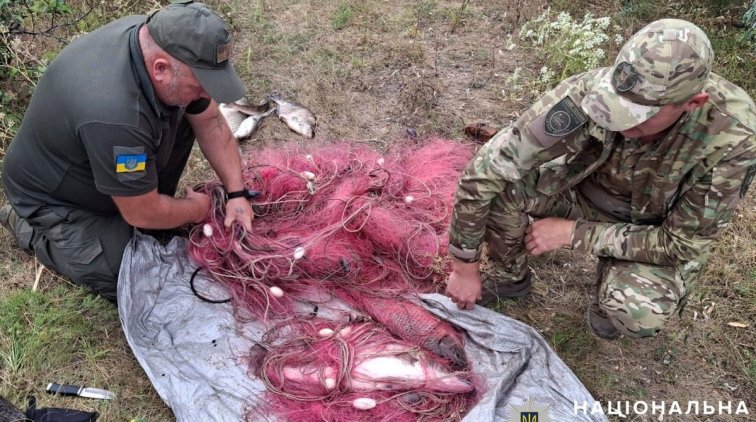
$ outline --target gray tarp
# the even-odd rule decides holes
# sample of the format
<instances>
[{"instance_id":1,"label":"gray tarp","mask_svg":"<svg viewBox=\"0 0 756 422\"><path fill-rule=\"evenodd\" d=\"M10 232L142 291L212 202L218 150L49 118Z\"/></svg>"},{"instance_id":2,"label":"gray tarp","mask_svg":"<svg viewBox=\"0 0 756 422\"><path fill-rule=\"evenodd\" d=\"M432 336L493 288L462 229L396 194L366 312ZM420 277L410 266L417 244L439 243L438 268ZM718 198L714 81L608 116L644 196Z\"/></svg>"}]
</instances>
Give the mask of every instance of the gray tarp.
<instances>
[{"instance_id":1,"label":"gray tarp","mask_svg":"<svg viewBox=\"0 0 756 422\"><path fill-rule=\"evenodd\" d=\"M171 407L178 421L240 421L246 417L254 421L273 420L272 416L249 413L250 406L262 397L265 388L261 382L248 375L246 355L255 340L259 340L265 328L258 322L239 323L233 317L230 304L212 304L201 301L190 291L189 280L196 267L188 258L185 239L176 238L164 247L150 237L137 234L125 251L118 287L118 306L123 329L133 352L161 397ZM466 331L466 351L473 364L473 370L487 380L483 399L465 417L465 421L500 421L510 419L514 408L519 408L529 399L535 410L548 406L547 414L552 421L588 420L605 421L604 415L575 414L573 402L593 404L593 400L589 392L535 330L527 325L482 307L469 311L460 311L443 295L423 295L423 304L427 309ZM224 288L203 278L200 273L194 283L210 296L220 298L227 297Z\"/></svg>"}]
</instances>

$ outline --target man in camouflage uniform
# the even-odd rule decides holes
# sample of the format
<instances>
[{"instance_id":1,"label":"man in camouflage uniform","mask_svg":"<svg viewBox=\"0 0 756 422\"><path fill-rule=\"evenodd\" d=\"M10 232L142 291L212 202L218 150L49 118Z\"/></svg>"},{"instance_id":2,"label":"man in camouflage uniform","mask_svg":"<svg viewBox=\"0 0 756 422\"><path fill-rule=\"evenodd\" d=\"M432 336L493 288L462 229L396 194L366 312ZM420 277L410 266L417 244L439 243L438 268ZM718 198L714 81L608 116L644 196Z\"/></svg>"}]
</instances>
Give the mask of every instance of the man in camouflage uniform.
<instances>
[{"instance_id":1,"label":"man in camouflage uniform","mask_svg":"<svg viewBox=\"0 0 756 422\"><path fill-rule=\"evenodd\" d=\"M597 335L608 338L622 336L643 337L656 335L681 305L706 262L709 245L725 227L756 173L756 107L746 92L711 71L713 51L704 31L687 21L668 19L653 22L634 35L622 48L612 67L594 70L567 79L545 95L508 128L501 131L481 148L465 170L458 187L450 231L450 253L455 260L446 294L462 309L471 309L477 299L486 304L499 297L518 297L529 293L531 283L526 254L537 255L567 246L599 256L597 291L587 313L588 324ZM478 262L484 237L492 267L482 282Z\"/></svg>"}]
</instances>

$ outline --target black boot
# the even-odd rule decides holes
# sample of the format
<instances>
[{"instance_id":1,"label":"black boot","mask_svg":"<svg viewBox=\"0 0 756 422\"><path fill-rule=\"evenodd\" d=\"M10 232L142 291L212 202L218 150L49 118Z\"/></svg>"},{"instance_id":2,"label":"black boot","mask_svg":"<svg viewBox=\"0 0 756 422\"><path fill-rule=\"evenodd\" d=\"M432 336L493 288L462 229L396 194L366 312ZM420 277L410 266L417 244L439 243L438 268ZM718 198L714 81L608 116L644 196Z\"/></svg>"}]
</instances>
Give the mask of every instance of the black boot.
<instances>
[{"instance_id":1,"label":"black boot","mask_svg":"<svg viewBox=\"0 0 756 422\"><path fill-rule=\"evenodd\" d=\"M520 281L507 283L497 282L491 277L486 274L482 275L482 299L476 303L481 306L486 306L502 298L515 298L522 297L528 294L532 287L532 280L531 273L530 272Z\"/></svg>"}]
</instances>

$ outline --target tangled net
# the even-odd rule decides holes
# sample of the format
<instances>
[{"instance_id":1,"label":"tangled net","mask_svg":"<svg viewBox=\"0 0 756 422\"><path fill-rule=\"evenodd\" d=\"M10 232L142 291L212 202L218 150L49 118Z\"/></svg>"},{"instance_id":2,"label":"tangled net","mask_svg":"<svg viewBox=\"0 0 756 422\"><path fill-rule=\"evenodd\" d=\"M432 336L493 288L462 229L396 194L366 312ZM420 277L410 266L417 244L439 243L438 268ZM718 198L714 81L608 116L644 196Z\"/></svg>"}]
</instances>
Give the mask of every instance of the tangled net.
<instances>
[{"instance_id":1,"label":"tangled net","mask_svg":"<svg viewBox=\"0 0 756 422\"><path fill-rule=\"evenodd\" d=\"M433 140L419 147L402 147L385 154L348 143L342 143L305 148L297 146L272 148L245 156L244 178L249 189L261 193L253 202L256 216L251 233L236 224L231 231L224 229L225 199L222 184L209 181L198 189L213 198L213 208L205 224L196 226L190 233L189 252L192 258L214 278L230 288L237 304L246 308L253 317L264 320L273 317L285 317L292 314L292 301L312 288L328 292L338 288L386 297L396 297L407 293L432 291L443 278L445 267L437 265L448 243L447 229L456 182L462 169L472 155L472 147L451 141Z\"/></svg>"},{"instance_id":2,"label":"tangled net","mask_svg":"<svg viewBox=\"0 0 756 422\"><path fill-rule=\"evenodd\" d=\"M461 337L452 326L401 297L436 290L448 271L448 264L439 257L446 255L448 225L457 179L472 154L472 146L435 138L421 145L399 147L383 154L351 142L271 148L245 154L243 174L247 188L260 194L252 202L256 217L249 232L236 222L230 231L225 229L225 197L223 186L217 181L206 182L197 189L211 196L214 205L205 222L191 229L189 255L214 279L224 284L232 291L237 318L254 318L264 322L281 321L265 336L263 350L254 352L250 372L267 384L274 413L287 420L458 420L474 401L475 393ZM362 323L347 327L300 314L296 303L314 303L313 291L330 293L321 303L339 300L362 312ZM398 377L384 379L374 365L396 367ZM324 327L338 334L322 335ZM362 373L366 367L373 370L369 376Z\"/></svg>"},{"instance_id":3,"label":"tangled net","mask_svg":"<svg viewBox=\"0 0 756 422\"><path fill-rule=\"evenodd\" d=\"M252 368L255 375L261 378L271 393L265 403L258 406L259 411L269 410L286 420L297 421L430 421L459 420L476 398L475 381L469 371L448 371L438 358L406 342L399 341L377 324L368 322L355 324L336 324L332 321L298 318L281 324L268 332L263 340L269 346L269 350L259 350L258 366Z\"/></svg>"}]
</instances>

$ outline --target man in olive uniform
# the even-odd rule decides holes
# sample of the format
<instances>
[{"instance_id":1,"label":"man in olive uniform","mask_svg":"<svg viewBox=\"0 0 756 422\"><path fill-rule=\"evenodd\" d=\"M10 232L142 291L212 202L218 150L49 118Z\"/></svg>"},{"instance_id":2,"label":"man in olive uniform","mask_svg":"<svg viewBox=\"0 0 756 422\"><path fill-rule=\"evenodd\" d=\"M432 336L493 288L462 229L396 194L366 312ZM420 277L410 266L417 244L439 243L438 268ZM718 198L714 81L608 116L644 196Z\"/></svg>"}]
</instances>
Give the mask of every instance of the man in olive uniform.
<instances>
[{"instance_id":1,"label":"man in olive uniform","mask_svg":"<svg viewBox=\"0 0 756 422\"><path fill-rule=\"evenodd\" d=\"M500 297L519 297L528 293L532 284L526 254L537 255L564 247L587 251L599 257L597 290L586 317L594 333L605 338L654 336L681 306L706 262L709 245L724 229L756 173L756 107L745 91L710 71L714 56L709 40L701 29L683 20L664 19L645 26L623 46L612 67L594 70L569 78L550 91L513 123L486 143L468 165L458 185L450 231L450 253L455 259L446 294L462 309L472 309L477 299L486 304ZM481 280L478 261L484 238L492 268Z\"/></svg>"},{"instance_id":2,"label":"man in olive uniform","mask_svg":"<svg viewBox=\"0 0 756 422\"><path fill-rule=\"evenodd\" d=\"M217 102L231 102L243 97L245 90L229 60L231 37L221 18L202 3L186 2L169 5L148 16L132 16L119 19L72 42L54 59L39 82L20 127L5 156L2 178L9 203L0 209L0 222L12 232L21 247L35 251L40 262L112 300L116 298L116 284L123 252L133 233L133 228L168 229L203 220L210 209L210 197L187 189L185 198L173 198L195 139L224 185L230 197L226 205L226 227L236 222L250 230L253 213L245 195L238 145L218 110Z\"/></svg>"}]
</instances>

